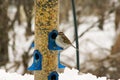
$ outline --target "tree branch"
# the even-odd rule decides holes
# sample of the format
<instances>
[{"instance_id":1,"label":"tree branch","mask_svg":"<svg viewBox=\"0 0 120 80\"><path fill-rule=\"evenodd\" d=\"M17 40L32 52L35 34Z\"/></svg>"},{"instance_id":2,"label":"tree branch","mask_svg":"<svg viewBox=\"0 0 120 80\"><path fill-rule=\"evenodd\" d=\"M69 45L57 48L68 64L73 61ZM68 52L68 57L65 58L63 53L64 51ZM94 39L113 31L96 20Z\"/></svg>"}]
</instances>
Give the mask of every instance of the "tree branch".
<instances>
[{"instance_id":1,"label":"tree branch","mask_svg":"<svg viewBox=\"0 0 120 80\"><path fill-rule=\"evenodd\" d=\"M95 27L96 23L100 22L98 21L100 20L97 21L87 29L81 34L77 37L80 38L87 32L94 27ZM74 38L74 40L73 43L75 40Z\"/></svg>"}]
</instances>

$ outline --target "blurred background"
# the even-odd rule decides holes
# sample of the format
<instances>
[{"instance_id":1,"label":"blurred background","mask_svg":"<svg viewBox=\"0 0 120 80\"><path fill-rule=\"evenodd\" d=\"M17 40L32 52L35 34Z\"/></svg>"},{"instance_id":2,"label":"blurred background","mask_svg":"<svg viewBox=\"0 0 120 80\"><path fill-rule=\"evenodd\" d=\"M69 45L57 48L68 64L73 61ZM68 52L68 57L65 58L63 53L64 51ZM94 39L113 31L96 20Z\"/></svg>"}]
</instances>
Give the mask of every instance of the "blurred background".
<instances>
[{"instance_id":1,"label":"blurred background","mask_svg":"<svg viewBox=\"0 0 120 80\"><path fill-rule=\"evenodd\" d=\"M80 60L80 64L81 72L88 73L88 72L94 74L98 76L106 76L109 78L116 79L120 78L120 26L120 0L75 0L76 11L78 27L79 42ZM17 72L22 74L29 73L33 74L27 70L28 66L30 66L34 49L33 47L34 35L34 23L35 25L34 18L35 14L34 5L34 0L0 0L0 69L4 69L9 72ZM74 44L75 39L74 32L74 28L72 12L71 1L69 0L59 0L60 2L60 10L59 31L63 31L66 35L73 43ZM74 52L68 56L70 52L71 52L69 47L68 49L62 52L61 55L61 61L63 64L69 62L64 62L66 58L70 62L69 66L75 67L74 63L76 62L75 59L75 51L73 50Z\"/></svg>"}]
</instances>

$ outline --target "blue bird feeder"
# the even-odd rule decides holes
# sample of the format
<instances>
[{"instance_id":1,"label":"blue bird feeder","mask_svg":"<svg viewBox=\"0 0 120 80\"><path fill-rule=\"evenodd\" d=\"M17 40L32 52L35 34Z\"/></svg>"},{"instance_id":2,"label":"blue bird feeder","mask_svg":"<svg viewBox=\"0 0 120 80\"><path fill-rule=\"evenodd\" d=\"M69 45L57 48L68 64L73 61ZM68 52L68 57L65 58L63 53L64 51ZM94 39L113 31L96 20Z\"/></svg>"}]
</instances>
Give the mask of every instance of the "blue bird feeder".
<instances>
[{"instance_id":1,"label":"blue bird feeder","mask_svg":"<svg viewBox=\"0 0 120 80\"><path fill-rule=\"evenodd\" d=\"M37 50L34 51L34 55L33 64L27 69L31 71L37 70L41 70L42 68L42 57L41 53Z\"/></svg>"},{"instance_id":2,"label":"blue bird feeder","mask_svg":"<svg viewBox=\"0 0 120 80\"><path fill-rule=\"evenodd\" d=\"M55 71L54 71L50 73L48 77L48 80L58 80L58 76L59 76L57 72Z\"/></svg>"},{"instance_id":3,"label":"blue bird feeder","mask_svg":"<svg viewBox=\"0 0 120 80\"><path fill-rule=\"evenodd\" d=\"M31 48L34 48L35 47L34 40L31 45Z\"/></svg>"},{"instance_id":4,"label":"blue bird feeder","mask_svg":"<svg viewBox=\"0 0 120 80\"><path fill-rule=\"evenodd\" d=\"M52 30L48 35L48 49L51 50L62 50L64 49L58 46L57 45L55 42L55 40L58 34L58 31L56 30Z\"/></svg>"},{"instance_id":5,"label":"blue bird feeder","mask_svg":"<svg viewBox=\"0 0 120 80\"><path fill-rule=\"evenodd\" d=\"M58 52L58 68L63 69L61 68L65 68L65 66L60 63L60 52Z\"/></svg>"}]
</instances>

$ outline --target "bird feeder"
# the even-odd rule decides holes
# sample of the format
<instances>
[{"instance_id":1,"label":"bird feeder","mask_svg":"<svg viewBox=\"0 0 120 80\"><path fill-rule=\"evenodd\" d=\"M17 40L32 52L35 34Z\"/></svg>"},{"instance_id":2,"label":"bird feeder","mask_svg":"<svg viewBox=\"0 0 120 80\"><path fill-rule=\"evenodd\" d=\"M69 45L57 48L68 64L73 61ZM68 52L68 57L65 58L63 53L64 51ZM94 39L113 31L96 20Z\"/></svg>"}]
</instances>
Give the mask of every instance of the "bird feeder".
<instances>
[{"instance_id":1,"label":"bird feeder","mask_svg":"<svg viewBox=\"0 0 120 80\"><path fill-rule=\"evenodd\" d=\"M59 4L58 0L36 0L35 3L35 12L36 10L35 15L35 42L34 40L35 44L35 49L39 51L41 53L42 57L41 66L40 70L35 70L34 73L34 77L35 79L33 80L58 80L58 76L57 72L55 72L58 68L58 51L55 51L59 48L54 48L59 46L56 46L54 42L56 40L54 40L57 34L58 33L54 30L57 30L58 22L59 11L58 2ZM54 43L54 45L51 44Z\"/></svg>"}]
</instances>

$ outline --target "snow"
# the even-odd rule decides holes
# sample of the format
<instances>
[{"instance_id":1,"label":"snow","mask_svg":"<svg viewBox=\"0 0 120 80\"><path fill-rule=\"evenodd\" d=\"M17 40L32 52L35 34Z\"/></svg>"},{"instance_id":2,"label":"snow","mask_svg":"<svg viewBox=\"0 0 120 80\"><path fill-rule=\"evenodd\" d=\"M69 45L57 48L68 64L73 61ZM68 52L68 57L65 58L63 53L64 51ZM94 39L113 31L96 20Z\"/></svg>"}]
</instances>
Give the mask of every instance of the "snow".
<instances>
[{"instance_id":1,"label":"snow","mask_svg":"<svg viewBox=\"0 0 120 80\"><path fill-rule=\"evenodd\" d=\"M97 78L96 76L89 73L85 74L79 74L78 76L78 70L74 69L65 68L64 73L59 73L59 80L107 80L107 78L105 77L99 77ZM29 74L22 75L17 73L9 73L5 72L5 70L0 69L0 80L34 80L34 76Z\"/></svg>"},{"instance_id":2,"label":"snow","mask_svg":"<svg viewBox=\"0 0 120 80\"><path fill-rule=\"evenodd\" d=\"M7 11L8 11L7 15L11 21L12 20L13 20L15 16L16 11L17 13L17 9L14 5L10 5L12 6L9 6Z\"/></svg>"},{"instance_id":3,"label":"snow","mask_svg":"<svg viewBox=\"0 0 120 80\"><path fill-rule=\"evenodd\" d=\"M8 73L4 71L6 70L1 70L0 68L0 80L34 80L34 76L32 75L26 74L22 76L21 74L15 73Z\"/></svg>"},{"instance_id":4,"label":"snow","mask_svg":"<svg viewBox=\"0 0 120 80\"><path fill-rule=\"evenodd\" d=\"M59 76L59 80L107 80L107 78L105 77L99 77L97 78L96 76L89 73L85 74L79 74L78 76L78 70L74 69L70 70L69 68L65 68L64 73L60 73Z\"/></svg>"}]
</instances>

